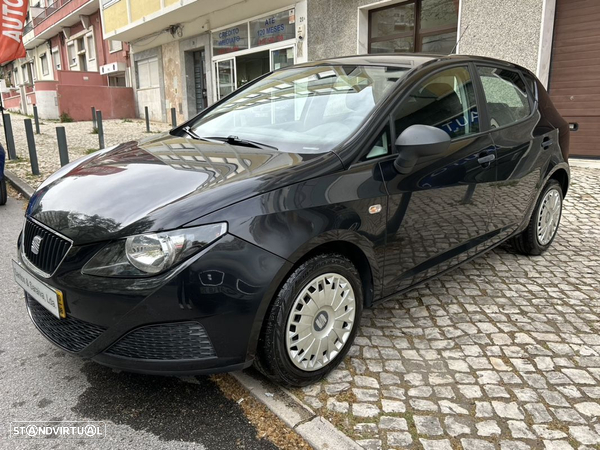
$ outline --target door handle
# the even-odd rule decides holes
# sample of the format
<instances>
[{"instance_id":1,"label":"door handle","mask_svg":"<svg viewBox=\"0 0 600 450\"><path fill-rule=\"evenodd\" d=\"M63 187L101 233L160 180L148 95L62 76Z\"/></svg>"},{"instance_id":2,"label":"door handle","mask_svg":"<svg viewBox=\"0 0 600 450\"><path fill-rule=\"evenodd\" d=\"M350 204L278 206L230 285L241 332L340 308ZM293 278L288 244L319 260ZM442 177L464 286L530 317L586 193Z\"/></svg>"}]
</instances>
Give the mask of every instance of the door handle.
<instances>
[{"instance_id":1,"label":"door handle","mask_svg":"<svg viewBox=\"0 0 600 450\"><path fill-rule=\"evenodd\" d=\"M496 157L494 153L491 153L484 156L479 157L477 161L478 161L479 164L484 165L488 165L495 160Z\"/></svg>"},{"instance_id":2,"label":"door handle","mask_svg":"<svg viewBox=\"0 0 600 450\"><path fill-rule=\"evenodd\" d=\"M547 148L551 146L554 142L551 138L547 137L545 137L541 145L542 145L542 147L546 149Z\"/></svg>"}]
</instances>

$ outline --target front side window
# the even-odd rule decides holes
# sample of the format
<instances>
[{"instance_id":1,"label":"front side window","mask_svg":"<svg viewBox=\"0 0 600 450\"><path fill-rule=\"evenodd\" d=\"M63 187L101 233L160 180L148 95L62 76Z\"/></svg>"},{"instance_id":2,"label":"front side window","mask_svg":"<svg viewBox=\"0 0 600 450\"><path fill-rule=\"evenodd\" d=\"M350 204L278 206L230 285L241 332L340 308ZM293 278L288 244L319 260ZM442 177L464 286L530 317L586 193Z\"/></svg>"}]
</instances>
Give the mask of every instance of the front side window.
<instances>
[{"instance_id":1,"label":"front side window","mask_svg":"<svg viewBox=\"0 0 600 450\"><path fill-rule=\"evenodd\" d=\"M456 44L458 16L458 0L410 0L402 3L370 11L369 16L369 53L390 53L417 52L446 54L451 53Z\"/></svg>"},{"instance_id":2,"label":"front side window","mask_svg":"<svg viewBox=\"0 0 600 450\"><path fill-rule=\"evenodd\" d=\"M329 151L349 137L370 114L377 104L385 98L393 85L407 73L411 67L408 63L406 67L362 66L351 65L343 66L334 65L294 68L285 69L271 74L252 85L241 89L233 96L210 111L200 116L190 128L201 137L225 138L233 134L241 139L260 142L277 148L281 151L305 153L323 153Z\"/></svg>"},{"instance_id":3,"label":"front side window","mask_svg":"<svg viewBox=\"0 0 600 450\"><path fill-rule=\"evenodd\" d=\"M475 93L470 73L467 67L458 67L446 70L434 75L416 87L402 103L394 115L395 129L397 137L407 128L413 125L427 125L439 128L448 133L451 138L456 138L480 132L479 116L475 98Z\"/></svg>"},{"instance_id":4,"label":"front side window","mask_svg":"<svg viewBox=\"0 0 600 450\"><path fill-rule=\"evenodd\" d=\"M486 99L490 120L490 124L492 128L499 128L519 121L527 117L531 114L531 108L526 87L519 73L509 70L490 67L478 67L478 69Z\"/></svg>"}]
</instances>

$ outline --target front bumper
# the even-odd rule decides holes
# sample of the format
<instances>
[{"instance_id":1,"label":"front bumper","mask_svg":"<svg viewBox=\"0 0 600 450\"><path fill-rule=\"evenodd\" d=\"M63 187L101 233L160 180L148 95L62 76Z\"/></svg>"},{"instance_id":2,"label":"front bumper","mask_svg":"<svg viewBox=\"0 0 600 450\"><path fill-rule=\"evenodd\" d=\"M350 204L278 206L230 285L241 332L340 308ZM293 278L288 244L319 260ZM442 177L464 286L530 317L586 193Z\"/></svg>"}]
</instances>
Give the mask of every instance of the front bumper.
<instances>
[{"instance_id":1,"label":"front bumper","mask_svg":"<svg viewBox=\"0 0 600 450\"><path fill-rule=\"evenodd\" d=\"M243 369L251 364L262 321L279 273L286 269L289 262L232 235L226 235L202 252L166 274L144 279L108 279L81 274L81 267L97 250L97 246L73 247L55 274L43 282L63 292L67 314L66 319L58 319L26 295L26 302L31 319L40 332L55 345L67 351L112 367L128 371L155 374L198 374Z\"/></svg>"}]
</instances>

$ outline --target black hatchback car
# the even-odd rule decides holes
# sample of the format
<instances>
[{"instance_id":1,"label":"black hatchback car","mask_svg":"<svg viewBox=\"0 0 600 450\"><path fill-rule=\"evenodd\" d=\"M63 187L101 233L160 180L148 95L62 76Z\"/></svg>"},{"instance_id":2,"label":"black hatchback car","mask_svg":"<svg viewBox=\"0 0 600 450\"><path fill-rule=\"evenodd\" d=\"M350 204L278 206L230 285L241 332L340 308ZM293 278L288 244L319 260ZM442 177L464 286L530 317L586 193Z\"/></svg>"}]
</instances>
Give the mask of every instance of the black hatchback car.
<instances>
[{"instance_id":1,"label":"black hatchback car","mask_svg":"<svg viewBox=\"0 0 600 450\"><path fill-rule=\"evenodd\" d=\"M569 126L555 110L542 84L526 69L502 61L468 56L428 56L412 54L339 58L281 69L253 81L168 134L142 143L130 142L88 156L61 169L42 184L29 203L14 270L17 281L25 288L27 308L35 326L52 342L67 351L119 369L154 374L194 374L243 369L254 363L268 376L286 385L305 385L323 377L343 359L353 341L364 308L397 295L510 239L524 255L539 255L550 246L556 234L569 181Z\"/></svg>"}]
</instances>

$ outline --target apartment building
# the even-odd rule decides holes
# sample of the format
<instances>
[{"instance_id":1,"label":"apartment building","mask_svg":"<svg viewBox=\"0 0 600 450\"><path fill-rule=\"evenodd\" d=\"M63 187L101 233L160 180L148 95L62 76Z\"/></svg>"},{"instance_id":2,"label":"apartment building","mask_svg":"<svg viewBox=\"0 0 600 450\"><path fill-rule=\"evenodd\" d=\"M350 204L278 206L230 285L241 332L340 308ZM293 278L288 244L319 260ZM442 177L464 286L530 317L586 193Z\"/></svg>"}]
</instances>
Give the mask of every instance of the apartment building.
<instances>
[{"instance_id":1,"label":"apartment building","mask_svg":"<svg viewBox=\"0 0 600 450\"><path fill-rule=\"evenodd\" d=\"M27 53L26 57L4 65L4 77L7 87L2 94L5 108L28 115L32 113L33 105L37 105L39 117L56 120L62 115L77 120L91 120L91 106L102 111L105 118L116 118L135 117L135 106L133 90L131 86L129 64L130 55L128 43L103 39L99 0L31 0L27 21L25 26L23 40Z\"/></svg>"}]
</instances>

